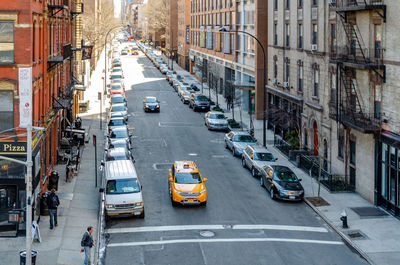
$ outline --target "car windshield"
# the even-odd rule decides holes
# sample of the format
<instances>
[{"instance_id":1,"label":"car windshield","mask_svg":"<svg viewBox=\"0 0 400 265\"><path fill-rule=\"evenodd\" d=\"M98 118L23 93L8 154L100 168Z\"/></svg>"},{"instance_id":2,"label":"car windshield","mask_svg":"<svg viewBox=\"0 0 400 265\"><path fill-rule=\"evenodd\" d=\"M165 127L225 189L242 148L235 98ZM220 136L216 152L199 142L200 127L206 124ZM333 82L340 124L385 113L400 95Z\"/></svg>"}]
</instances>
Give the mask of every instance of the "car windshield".
<instances>
[{"instance_id":1,"label":"car windshield","mask_svg":"<svg viewBox=\"0 0 400 265\"><path fill-rule=\"evenodd\" d=\"M156 98L147 98L146 101L146 103L156 103L157 102Z\"/></svg>"},{"instance_id":2,"label":"car windshield","mask_svg":"<svg viewBox=\"0 0 400 265\"><path fill-rule=\"evenodd\" d=\"M208 101L207 97L203 96L198 96L194 98L196 99L194 100L201 101L206 101L207 102Z\"/></svg>"},{"instance_id":3,"label":"car windshield","mask_svg":"<svg viewBox=\"0 0 400 265\"><path fill-rule=\"evenodd\" d=\"M223 115L225 114L210 114L210 117L208 118L213 119L224 119L227 118Z\"/></svg>"},{"instance_id":4,"label":"car windshield","mask_svg":"<svg viewBox=\"0 0 400 265\"><path fill-rule=\"evenodd\" d=\"M112 112L121 111L125 111L126 110L125 106L112 106Z\"/></svg>"},{"instance_id":5,"label":"car windshield","mask_svg":"<svg viewBox=\"0 0 400 265\"><path fill-rule=\"evenodd\" d=\"M136 178L129 178L131 179L126 179L108 180L107 183L106 194L120 194L135 193L140 192L140 187Z\"/></svg>"},{"instance_id":6,"label":"car windshield","mask_svg":"<svg viewBox=\"0 0 400 265\"><path fill-rule=\"evenodd\" d=\"M289 171L283 171L281 172L275 172L274 176L274 180L278 181L291 182L297 182L298 180L296 176L293 172Z\"/></svg>"},{"instance_id":7,"label":"car windshield","mask_svg":"<svg viewBox=\"0 0 400 265\"><path fill-rule=\"evenodd\" d=\"M120 79L123 77L120 75L113 75L112 74L111 79Z\"/></svg>"},{"instance_id":8,"label":"car windshield","mask_svg":"<svg viewBox=\"0 0 400 265\"><path fill-rule=\"evenodd\" d=\"M127 142L123 142L117 141L119 142L111 143L109 146L109 148L123 148L128 149L128 146Z\"/></svg>"},{"instance_id":9,"label":"car windshield","mask_svg":"<svg viewBox=\"0 0 400 265\"><path fill-rule=\"evenodd\" d=\"M255 153L255 160L262 161L273 161L275 160L272 154L270 153Z\"/></svg>"},{"instance_id":10,"label":"car windshield","mask_svg":"<svg viewBox=\"0 0 400 265\"><path fill-rule=\"evenodd\" d=\"M119 85L113 85L111 88L111 90L117 90L121 89L121 86Z\"/></svg>"},{"instance_id":11,"label":"car windshield","mask_svg":"<svg viewBox=\"0 0 400 265\"><path fill-rule=\"evenodd\" d=\"M182 172L177 172L176 174L175 183L182 184L196 184L201 183L201 181L200 174L195 172L188 172L190 173Z\"/></svg>"},{"instance_id":12,"label":"car windshield","mask_svg":"<svg viewBox=\"0 0 400 265\"><path fill-rule=\"evenodd\" d=\"M130 158L128 158L126 153L119 153L117 154L111 154L107 156L107 161L123 160L127 160Z\"/></svg>"},{"instance_id":13,"label":"car windshield","mask_svg":"<svg viewBox=\"0 0 400 265\"><path fill-rule=\"evenodd\" d=\"M111 134L111 138L126 138L128 137L128 133L127 130L113 130Z\"/></svg>"},{"instance_id":14,"label":"car windshield","mask_svg":"<svg viewBox=\"0 0 400 265\"><path fill-rule=\"evenodd\" d=\"M113 120L110 120L109 125L110 126L119 126L126 125L126 121L123 119L117 119Z\"/></svg>"},{"instance_id":15,"label":"car windshield","mask_svg":"<svg viewBox=\"0 0 400 265\"><path fill-rule=\"evenodd\" d=\"M233 139L234 142L254 142L254 139L249 135L235 135Z\"/></svg>"},{"instance_id":16,"label":"car windshield","mask_svg":"<svg viewBox=\"0 0 400 265\"><path fill-rule=\"evenodd\" d=\"M122 97L113 97L112 99L111 97L112 103L124 103L124 98Z\"/></svg>"}]
</instances>

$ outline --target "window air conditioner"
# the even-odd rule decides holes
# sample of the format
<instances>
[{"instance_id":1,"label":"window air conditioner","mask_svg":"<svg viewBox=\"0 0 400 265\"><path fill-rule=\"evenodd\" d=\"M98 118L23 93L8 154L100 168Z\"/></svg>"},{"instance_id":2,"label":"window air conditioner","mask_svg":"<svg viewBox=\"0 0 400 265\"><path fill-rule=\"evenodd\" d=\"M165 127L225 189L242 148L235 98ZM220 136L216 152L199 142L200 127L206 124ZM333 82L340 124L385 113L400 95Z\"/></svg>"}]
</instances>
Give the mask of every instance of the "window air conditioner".
<instances>
[{"instance_id":1,"label":"window air conditioner","mask_svg":"<svg viewBox=\"0 0 400 265\"><path fill-rule=\"evenodd\" d=\"M290 86L289 82L283 82L283 87L285 88L289 88Z\"/></svg>"},{"instance_id":2,"label":"window air conditioner","mask_svg":"<svg viewBox=\"0 0 400 265\"><path fill-rule=\"evenodd\" d=\"M272 81L272 83L276 85L278 83L277 78L273 78Z\"/></svg>"},{"instance_id":3,"label":"window air conditioner","mask_svg":"<svg viewBox=\"0 0 400 265\"><path fill-rule=\"evenodd\" d=\"M312 44L311 47L311 51L317 51L318 47L317 44Z\"/></svg>"}]
</instances>

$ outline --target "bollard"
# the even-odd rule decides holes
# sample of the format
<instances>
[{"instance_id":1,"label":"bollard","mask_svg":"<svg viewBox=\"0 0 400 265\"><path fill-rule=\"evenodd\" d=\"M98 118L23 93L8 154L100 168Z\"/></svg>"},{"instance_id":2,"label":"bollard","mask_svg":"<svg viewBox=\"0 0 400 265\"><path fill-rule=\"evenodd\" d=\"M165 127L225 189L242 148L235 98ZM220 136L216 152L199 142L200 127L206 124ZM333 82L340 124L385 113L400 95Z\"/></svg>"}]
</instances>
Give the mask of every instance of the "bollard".
<instances>
[{"instance_id":1,"label":"bollard","mask_svg":"<svg viewBox=\"0 0 400 265\"><path fill-rule=\"evenodd\" d=\"M342 228L346 229L350 227L348 227L347 218L347 214L345 210L343 210L343 213L342 211L340 219L342 222Z\"/></svg>"}]
</instances>

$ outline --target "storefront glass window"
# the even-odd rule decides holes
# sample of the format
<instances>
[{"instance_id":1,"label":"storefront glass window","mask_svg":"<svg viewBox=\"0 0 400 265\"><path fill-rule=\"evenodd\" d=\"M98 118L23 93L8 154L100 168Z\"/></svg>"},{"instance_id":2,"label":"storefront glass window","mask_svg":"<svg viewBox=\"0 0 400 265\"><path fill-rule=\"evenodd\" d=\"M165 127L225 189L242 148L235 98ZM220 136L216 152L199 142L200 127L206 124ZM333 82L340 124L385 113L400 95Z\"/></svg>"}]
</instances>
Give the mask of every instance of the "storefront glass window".
<instances>
[{"instance_id":1,"label":"storefront glass window","mask_svg":"<svg viewBox=\"0 0 400 265\"><path fill-rule=\"evenodd\" d=\"M387 144L383 143L382 146L382 159L384 162L388 162L387 154L388 148Z\"/></svg>"},{"instance_id":2,"label":"storefront glass window","mask_svg":"<svg viewBox=\"0 0 400 265\"><path fill-rule=\"evenodd\" d=\"M387 168L385 164L386 163L382 163L381 172L381 196L386 199L387 197L387 181L386 183L387 175L386 177Z\"/></svg>"},{"instance_id":3,"label":"storefront glass window","mask_svg":"<svg viewBox=\"0 0 400 265\"><path fill-rule=\"evenodd\" d=\"M391 146L390 149L390 165L396 168L396 150L395 148Z\"/></svg>"},{"instance_id":4,"label":"storefront glass window","mask_svg":"<svg viewBox=\"0 0 400 265\"><path fill-rule=\"evenodd\" d=\"M390 172L389 189L390 193L389 200L393 203L395 203L396 189L396 184L397 170L391 167L389 168Z\"/></svg>"}]
</instances>

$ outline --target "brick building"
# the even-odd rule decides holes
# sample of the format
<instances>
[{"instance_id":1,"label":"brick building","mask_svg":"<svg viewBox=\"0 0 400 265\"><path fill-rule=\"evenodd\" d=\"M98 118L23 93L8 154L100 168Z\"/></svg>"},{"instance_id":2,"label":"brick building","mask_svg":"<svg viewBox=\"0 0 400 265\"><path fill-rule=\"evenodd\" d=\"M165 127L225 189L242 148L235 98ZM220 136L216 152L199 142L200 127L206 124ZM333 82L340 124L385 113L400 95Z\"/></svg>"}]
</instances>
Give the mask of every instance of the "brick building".
<instances>
[{"instance_id":1,"label":"brick building","mask_svg":"<svg viewBox=\"0 0 400 265\"><path fill-rule=\"evenodd\" d=\"M178 2L174 0L167 0L166 3L166 23L167 25L165 31L165 47L167 54L172 60L175 58L178 42L178 37L177 39L178 33Z\"/></svg>"},{"instance_id":2,"label":"brick building","mask_svg":"<svg viewBox=\"0 0 400 265\"><path fill-rule=\"evenodd\" d=\"M26 160L26 130L19 128L20 115L19 110L19 68L32 68L32 96L33 110L32 119L33 125L45 128L44 132L34 131L33 142L33 206L37 211L39 203L38 197L47 187L47 177L52 170L57 161L57 153L59 141L63 135L65 127L73 121L76 114L78 98L74 89L77 82L73 74L73 51L72 46L76 44L74 39L75 33L75 18L81 11L73 0L45 0L41 1L27 0L19 0L0 4L0 100L1 104L0 109L0 154L22 160ZM0 160L0 191L2 195L0 206L0 226L6 219L7 212L11 207L23 208L25 203L25 166L5 160ZM6 148L15 146L20 148Z\"/></svg>"},{"instance_id":3,"label":"brick building","mask_svg":"<svg viewBox=\"0 0 400 265\"><path fill-rule=\"evenodd\" d=\"M190 41L190 14L191 0L178 0L178 37L177 35L178 42L177 49L178 63L184 70L189 70L189 61L188 52Z\"/></svg>"}]
</instances>

